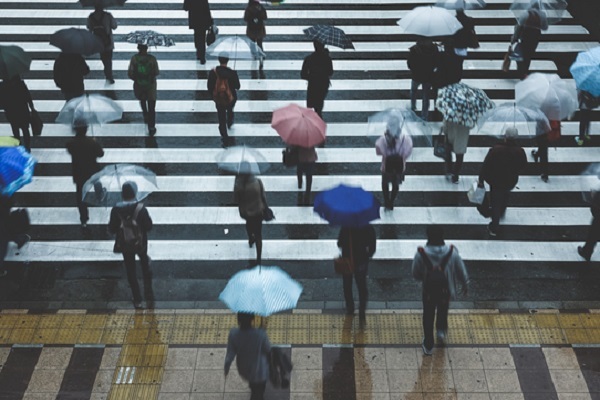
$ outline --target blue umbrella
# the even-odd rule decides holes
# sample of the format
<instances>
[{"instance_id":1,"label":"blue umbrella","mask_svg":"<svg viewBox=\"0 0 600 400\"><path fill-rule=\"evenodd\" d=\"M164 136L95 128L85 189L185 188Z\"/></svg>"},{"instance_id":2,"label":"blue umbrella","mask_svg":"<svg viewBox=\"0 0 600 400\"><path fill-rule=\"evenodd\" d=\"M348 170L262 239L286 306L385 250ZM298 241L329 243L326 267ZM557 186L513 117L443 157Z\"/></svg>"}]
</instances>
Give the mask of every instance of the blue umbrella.
<instances>
[{"instance_id":1,"label":"blue umbrella","mask_svg":"<svg viewBox=\"0 0 600 400\"><path fill-rule=\"evenodd\" d=\"M579 89L586 91L595 96L600 96L600 47L596 47L588 51L579 53L576 60L569 69Z\"/></svg>"},{"instance_id":2,"label":"blue umbrella","mask_svg":"<svg viewBox=\"0 0 600 400\"><path fill-rule=\"evenodd\" d=\"M277 267L258 266L252 269L244 270L237 273L232 277L219 297L232 311L255 314L266 317L277 312L295 308L303 289L301 285L295 281L284 271Z\"/></svg>"},{"instance_id":3,"label":"blue umbrella","mask_svg":"<svg viewBox=\"0 0 600 400\"><path fill-rule=\"evenodd\" d=\"M21 145L16 147L0 147L0 195L10 196L26 184L31 182L36 161Z\"/></svg>"},{"instance_id":4,"label":"blue umbrella","mask_svg":"<svg viewBox=\"0 0 600 400\"><path fill-rule=\"evenodd\" d=\"M341 184L332 189L319 193L316 197L314 203L314 211L331 224L333 225L347 227L359 227L368 225L370 221L380 218L380 203L371 193L366 191L360 187L354 187Z\"/></svg>"}]
</instances>

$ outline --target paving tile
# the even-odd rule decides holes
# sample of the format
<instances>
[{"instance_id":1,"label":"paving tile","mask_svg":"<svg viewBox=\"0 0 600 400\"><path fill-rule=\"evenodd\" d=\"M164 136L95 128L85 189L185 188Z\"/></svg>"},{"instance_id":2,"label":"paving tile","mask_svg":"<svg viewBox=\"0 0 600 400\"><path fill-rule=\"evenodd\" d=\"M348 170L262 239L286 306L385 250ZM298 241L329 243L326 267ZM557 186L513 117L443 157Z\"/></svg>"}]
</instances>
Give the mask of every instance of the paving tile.
<instances>
[{"instance_id":1,"label":"paving tile","mask_svg":"<svg viewBox=\"0 0 600 400\"><path fill-rule=\"evenodd\" d=\"M354 358L355 370L360 370L369 369L373 370L378 369L385 369L386 365L385 348L378 348L369 347L365 348L354 348Z\"/></svg>"},{"instance_id":2,"label":"paving tile","mask_svg":"<svg viewBox=\"0 0 600 400\"><path fill-rule=\"evenodd\" d=\"M23 400L55 400L56 398L56 394L54 393L25 393L22 399Z\"/></svg>"},{"instance_id":3,"label":"paving tile","mask_svg":"<svg viewBox=\"0 0 600 400\"><path fill-rule=\"evenodd\" d=\"M222 372L224 367L224 363L226 352L226 348L200 348L197 352L196 366L194 367L197 369L218 369Z\"/></svg>"},{"instance_id":4,"label":"paving tile","mask_svg":"<svg viewBox=\"0 0 600 400\"><path fill-rule=\"evenodd\" d=\"M457 400L490 400L490 395L487 393L459 393L461 392L457 393Z\"/></svg>"},{"instance_id":5,"label":"paving tile","mask_svg":"<svg viewBox=\"0 0 600 400\"><path fill-rule=\"evenodd\" d=\"M182 393L180 392L190 393L192 389L192 384L194 380L194 370L172 370L166 369L163 374L162 383L160 388L160 392L169 393Z\"/></svg>"},{"instance_id":6,"label":"paving tile","mask_svg":"<svg viewBox=\"0 0 600 400\"><path fill-rule=\"evenodd\" d=\"M588 392L588 387L582 373L579 369L575 370L563 370L551 369L550 374L557 393L575 393Z\"/></svg>"},{"instance_id":7,"label":"paving tile","mask_svg":"<svg viewBox=\"0 0 600 400\"><path fill-rule=\"evenodd\" d=\"M423 393L423 399L426 400L457 400L457 394L455 393Z\"/></svg>"},{"instance_id":8,"label":"paving tile","mask_svg":"<svg viewBox=\"0 0 600 400\"><path fill-rule=\"evenodd\" d=\"M388 393L357 393L356 396L356 400L390 400L390 394Z\"/></svg>"},{"instance_id":9,"label":"paving tile","mask_svg":"<svg viewBox=\"0 0 600 400\"><path fill-rule=\"evenodd\" d=\"M305 369L312 370L316 369L321 370L322 366L322 348L304 348L292 347L291 352L291 360L293 365L294 371Z\"/></svg>"},{"instance_id":10,"label":"paving tile","mask_svg":"<svg viewBox=\"0 0 600 400\"><path fill-rule=\"evenodd\" d=\"M384 369L364 369L355 371L356 393L389 393L388 378L387 371Z\"/></svg>"},{"instance_id":11,"label":"paving tile","mask_svg":"<svg viewBox=\"0 0 600 400\"><path fill-rule=\"evenodd\" d=\"M419 379L421 384L423 393L446 393L455 391L455 386L453 376L451 370L420 370Z\"/></svg>"},{"instance_id":12,"label":"paving tile","mask_svg":"<svg viewBox=\"0 0 600 400\"><path fill-rule=\"evenodd\" d=\"M29 382L26 392L43 392L58 393L60 388L64 373L64 370L58 369L36 369L33 373Z\"/></svg>"},{"instance_id":13,"label":"paving tile","mask_svg":"<svg viewBox=\"0 0 600 400\"><path fill-rule=\"evenodd\" d=\"M393 393L401 393L422 392L421 376L418 369L410 369L408 370L388 370L388 383L389 391Z\"/></svg>"},{"instance_id":14,"label":"paving tile","mask_svg":"<svg viewBox=\"0 0 600 400\"><path fill-rule=\"evenodd\" d=\"M423 400L423 394L419 392L415 392L411 393L390 393L390 400Z\"/></svg>"},{"instance_id":15,"label":"paving tile","mask_svg":"<svg viewBox=\"0 0 600 400\"><path fill-rule=\"evenodd\" d=\"M232 367L229 373L225 379L225 393L243 393L247 392L250 393L249 388L249 384L240 377L236 367Z\"/></svg>"},{"instance_id":16,"label":"paving tile","mask_svg":"<svg viewBox=\"0 0 600 400\"><path fill-rule=\"evenodd\" d=\"M209 393L208 394L204 393L192 393L190 396L190 400L228 400L230 399L225 399L223 394Z\"/></svg>"},{"instance_id":17,"label":"paving tile","mask_svg":"<svg viewBox=\"0 0 600 400\"><path fill-rule=\"evenodd\" d=\"M294 370L291 375L290 390L291 393L322 393L323 389L323 376L321 370Z\"/></svg>"},{"instance_id":18,"label":"paving tile","mask_svg":"<svg viewBox=\"0 0 600 400\"><path fill-rule=\"evenodd\" d=\"M196 365L197 357L198 353L198 349L194 348L176 348L170 347L168 350L166 363L165 365L165 369L195 369Z\"/></svg>"},{"instance_id":19,"label":"paving tile","mask_svg":"<svg viewBox=\"0 0 600 400\"><path fill-rule=\"evenodd\" d=\"M188 393L159 393L158 400L190 400L190 394Z\"/></svg>"},{"instance_id":20,"label":"paving tile","mask_svg":"<svg viewBox=\"0 0 600 400\"><path fill-rule=\"evenodd\" d=\"M421 369L438 370L443 370L451 368L449 356L446 348L434 348L433 355L431 356L425 356L419 347L416 351L418 364Z\"/></svg>"},{"instance_id":21,"label":"paving tile","mask_svg":"<svg viewBox=\"0 0 600 400\"><path fill-rule=\"evenodd\" d=\"M484 369L515 369L513 358L508 347L502 347L498 348L480 348L480 352L483 363Z\"/></svg>"},{"instance_id":22,"label":"paving tile","mask_svg":"<svg viewBox=\"0 0 600 400\"><path fill-rule=\"evenodd\" d=\"M486 369L485 372L486 379L489 392L494 393L512 392L516 392L521 393L520 385L517 372L514 370L500 369Z\"/></svg>"},{"instance_id":23,"label":"paving tile","mask_svg":"<svg viewBox=\"0 0 600 400\"><path fill-rule=\"evenodd\" d=\"M450 362L452 369L483 369L483 365L481 355L478 348L448 348L448 355L450 359Z\"/></svg>"},{"instance_id":24,"label":"paving tile","mask_svg":"<svg viewBox=\"0 0 600 400\"><path fill-rule=\"evenodd\" d=\"M561 400L592 400L592 398L589 393L558 393L558 399Z\"/></svg>"},{"instance_id":25,"label":"paving tile","mask_svg":"<svg viewBox=\"0 0 600 400\"><path fill-rule=\"evenodd\" d=\"M488 392L485 373L483 369L479 370L460 370L454 369L452 370L455 388L458 393L465 393Z\"/></svg>"},{"instance_id":26,"label":"paving tile","mask_svg":"<svg viewBox=\"0 0 600 400\"><path fill-rule=\"evenodd\" d=\"M99 393L108 393L110 390L114 374L114 369L100 369L96 375L96 376L92 391L94 393L98 392Z\"/></svg>"},{"instance_id":27,"label":"paving tile","mask_svg":"<svg viewBox=\"0 0 600 400\"><path fill-rule=\"evenodd\" d=\"M524 400L524 395L521 393L490 393L490 399L493 400Z\"/></svg>"},{"instance_id":28,"label":"paving tile","mask_svg":"<svg viewBox=\"0 0 600 400\"><path fill-rule=\"evenodd\" d=\"M389 369L415 369L415 370L419 368L419 363L417 355L417 349L413 348L385 348L385 355L386 367Z\"/></svg>"},{"instance_id":29,"label":"paving tile","mask_svg":"<svg viewBox=\"0 0 600 400\"><path fill-rule=\"evenodd\" d=\"M0 370L1 370L6 361L11 350L11 348L9 347L0 347Z\"/></svg>"},{"instance_id":30,"label":"paving tile","mask_svg":"<svg viewBox=\"0 0 600 400\"><path fill-rule=\"evenodd\" d=\"M218 370L195 370L194 377L192 387L192 392L197 393L222 393L224 390L225 379L222 367Z\"/></svg>"},{"instance_id":31,"label":"paving tile","mask_svg":"<svg viewBox=\"0 0 600 400\"><path fill-rule=\"evenodd\" d=\"M575 369L579 370L579 364L576 357L575 353L571 347L543 347L542 349L549 369Z\"/></svg>"}]
</instances>

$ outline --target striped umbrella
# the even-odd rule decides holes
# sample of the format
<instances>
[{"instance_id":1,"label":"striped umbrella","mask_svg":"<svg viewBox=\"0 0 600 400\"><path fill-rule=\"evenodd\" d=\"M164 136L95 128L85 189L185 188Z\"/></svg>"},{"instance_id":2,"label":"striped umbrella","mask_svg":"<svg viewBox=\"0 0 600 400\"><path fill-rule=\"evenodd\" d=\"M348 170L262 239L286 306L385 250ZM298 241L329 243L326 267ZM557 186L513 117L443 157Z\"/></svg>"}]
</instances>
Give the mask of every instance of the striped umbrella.
<instances>
[{"instance_id":1,"label":"striped umbrella","mask_svg":"<svg viewBox=\"0 0 600 400\"><path fill-rule=\"evenodd\" d=\"M219 297L233 312L241 312L254 314L266 317L277 312L295 308L303 289L301 285L290 277L286 272L277 267L257 266L257 267L236 273L229 281Z\"/></svg>"}]
</instances>

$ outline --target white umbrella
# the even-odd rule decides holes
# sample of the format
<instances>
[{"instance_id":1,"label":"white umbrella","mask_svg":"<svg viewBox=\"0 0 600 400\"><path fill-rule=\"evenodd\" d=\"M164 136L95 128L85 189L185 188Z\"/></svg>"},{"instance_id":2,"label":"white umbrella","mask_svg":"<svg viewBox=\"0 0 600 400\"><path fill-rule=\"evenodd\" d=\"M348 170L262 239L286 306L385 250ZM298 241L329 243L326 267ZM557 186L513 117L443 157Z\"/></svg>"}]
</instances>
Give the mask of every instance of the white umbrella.
<instances>
[{"instance_id":1,"label":"white umbrella","mask_svg":"<svg viewBox=\"0 0 600 400\"><path fill-rule=\"evenodd\" d=\"M80 126L87 126L95 124L103 124L121 119L123 111L120 105L110 98L97 94L87 94L82 96L74 98L68 101L62 109L56 119L56 122L71 125L75 127Z\"/></svg>"},{"instance_id":2,"label":"white umbrella","mask_svg":"<svg viewBox=\"0 0 600 400\"><path fill-rule=\"evenodd\" d=\"M549 120L561 120L570 117L578 108L577 91L574 83L563 80L556 74L531 73L527 78L520 82L515 87L515 97L517 105L530 108L539 109L546 115Z\"/></svg>"},{"instance_id":3,"label":"white umbrella","mask_svg":"<svg viewBox=\"0 0 600 400\"><path fill-rule=\"evenodd\" d=\"M458 9L479 9L483 8L487 5L484 0L438 0L435 6L454 10Z\"/></svg>"},{"instance_id":4,"label":"white umbrella","mask_svg":"<svg viewBox=\"0 0 600 400\"><path fill-rule=\"evenodd\" d=\"M237 174L243 173L257 175L265 172L269 168L269 164L265 157L258 151L250 147L242 146L233 146L224 150L218 154L217 159L218 167L223 170Z\"/></svg>"},{"instance_id":5,"label":"white umbrella","mask_svg":"<svg viewBox=\"0 0 600 400\"><path fill-rule=\"evenodd\" d=\"M206 54L213 57L217 57L225 55L230 59L258 59L267 57L257 44L245 36L234 35L236 36L220 36L214 43L207 47Z\"/></svg>"},{"instance_id":6,"label":"white umbrella","mask_svg":"<svg viewBox=\"0 0 600 400\"><path fill-rule=\"evenodd\" d=\"M405 17L397 21L397 23L404 33L429 37L446 36L452 35L462 28L462 24L457 20L453 14L446 9L440 7L430 6L424 6L415 8L406 14Z\"/></svg>"}]
</instances>

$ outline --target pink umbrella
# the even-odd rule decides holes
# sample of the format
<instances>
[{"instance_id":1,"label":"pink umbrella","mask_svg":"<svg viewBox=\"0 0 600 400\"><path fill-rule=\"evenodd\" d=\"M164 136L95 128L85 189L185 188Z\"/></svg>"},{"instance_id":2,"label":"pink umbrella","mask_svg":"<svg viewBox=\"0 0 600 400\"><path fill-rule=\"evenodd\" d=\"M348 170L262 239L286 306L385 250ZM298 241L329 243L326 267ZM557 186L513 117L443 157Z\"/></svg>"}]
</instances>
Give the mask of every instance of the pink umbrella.
<instances>
[{"instance_id":1,"label":"pink umbrella","mask_svg":"<svg viewBox=\"0 0 600 400\"><path fill-rule=\"evenodd\" d=\"M301 107L295 104L291 104L287 106L273 111L272 121L271 125L287 144L308 148L321 144L326 139L326 124L313 109Z\"/></svg>"}]
</instances>

